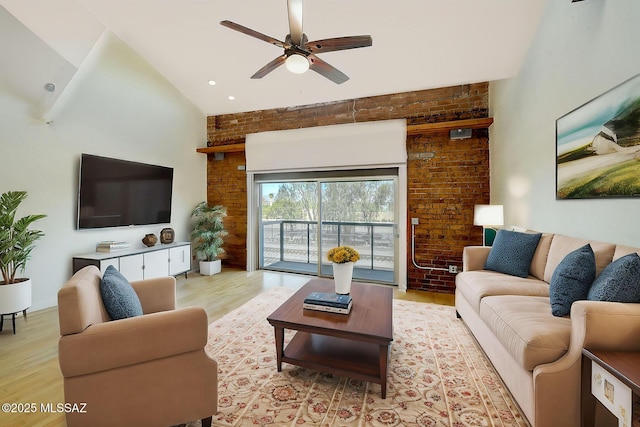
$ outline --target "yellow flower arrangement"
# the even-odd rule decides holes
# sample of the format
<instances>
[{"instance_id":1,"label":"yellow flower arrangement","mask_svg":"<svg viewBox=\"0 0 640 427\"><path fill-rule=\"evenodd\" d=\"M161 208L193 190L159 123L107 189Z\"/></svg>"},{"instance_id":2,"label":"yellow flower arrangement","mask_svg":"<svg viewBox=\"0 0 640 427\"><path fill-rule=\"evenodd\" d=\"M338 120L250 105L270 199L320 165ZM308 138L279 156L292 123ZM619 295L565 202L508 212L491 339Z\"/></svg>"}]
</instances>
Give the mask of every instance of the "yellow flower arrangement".
<instances>
[{"instance_id":1,"label":"yellow flower arrangement","mask_svg":"<svg viewBox=\"0 0 640 427\"><path fill-rule=\"evenodd\" d=\"M340 263L355 262L360 259L359 253L353 248L349 246L341 246L330 249L327 253L327 259L332 262L342 264Z\"/></svg>"}]
</instances>

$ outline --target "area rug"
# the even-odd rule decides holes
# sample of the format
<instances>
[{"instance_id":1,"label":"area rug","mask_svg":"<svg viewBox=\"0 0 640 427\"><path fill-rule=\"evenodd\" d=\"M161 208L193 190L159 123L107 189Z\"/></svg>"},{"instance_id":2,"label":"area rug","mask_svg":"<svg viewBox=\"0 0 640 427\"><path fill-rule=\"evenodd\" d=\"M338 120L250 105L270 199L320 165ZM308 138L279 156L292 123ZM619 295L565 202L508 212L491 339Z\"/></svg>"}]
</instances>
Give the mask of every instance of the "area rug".
<instances>
[{"instance_id":1,"label":"area rug","mask_svg":"<svg viewBox=\"0 0 640 427\"><path fill-rule=\"evenodd\" d=\"M218 414L213 416L213 426L299 426L446 426L455 427L478 426L529 426L510 394L462 321L456 318L454 307L397 300L393 301L394 338L390 356L386 399L381 398L379 385L331 375L283 363L282 372L277 372L273 329L265 318L295 291L285 288L273 288L211 324L206 352L219 362ZM285 345L295 332L285 331Z\"/></svg>"}]
</instances>

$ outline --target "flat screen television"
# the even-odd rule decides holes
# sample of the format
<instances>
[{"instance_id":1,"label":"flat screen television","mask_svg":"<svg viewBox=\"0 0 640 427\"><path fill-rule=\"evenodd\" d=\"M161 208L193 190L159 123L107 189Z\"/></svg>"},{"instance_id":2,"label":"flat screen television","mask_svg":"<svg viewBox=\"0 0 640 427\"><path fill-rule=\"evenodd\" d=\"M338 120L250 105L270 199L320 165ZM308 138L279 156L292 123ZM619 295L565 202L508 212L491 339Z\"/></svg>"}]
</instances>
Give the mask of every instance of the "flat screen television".
<instances>
[{"instance_id":1,"label":"flat screen television","mask_svg":"<svg viewBox=\"0 0 640 427\"><path fill-rule=\"evenodd\" d=\"M86 154L82 154L79 179L77 228L82 229L170 223L171 215L173 168L129 161Z\"/></svg>"}]
</instances>

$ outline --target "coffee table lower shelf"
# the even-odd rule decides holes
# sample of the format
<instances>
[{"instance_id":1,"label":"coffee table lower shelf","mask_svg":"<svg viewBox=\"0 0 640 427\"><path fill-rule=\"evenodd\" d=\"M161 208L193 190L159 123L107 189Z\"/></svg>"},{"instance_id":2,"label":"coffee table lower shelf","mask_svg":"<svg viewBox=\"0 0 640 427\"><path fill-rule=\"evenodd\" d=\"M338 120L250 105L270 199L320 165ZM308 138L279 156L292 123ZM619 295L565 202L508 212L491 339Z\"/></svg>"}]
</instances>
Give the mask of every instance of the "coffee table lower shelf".
<instances>
[{"instance_id":1,"label":"coffee table lower shelf","mask_svg":"<svg viewBox=\"0 0 640 427\"><path fill-rule=\"evenodd\" d=\"M390 345L385 345L329 336L297 331L284 350L282 355L278 362L278 371L281 371L281 362L287 363L336 375L376 383L381 385L382 398L386 398L386 380L388 356Z\"/></svg>"}]
</instances>

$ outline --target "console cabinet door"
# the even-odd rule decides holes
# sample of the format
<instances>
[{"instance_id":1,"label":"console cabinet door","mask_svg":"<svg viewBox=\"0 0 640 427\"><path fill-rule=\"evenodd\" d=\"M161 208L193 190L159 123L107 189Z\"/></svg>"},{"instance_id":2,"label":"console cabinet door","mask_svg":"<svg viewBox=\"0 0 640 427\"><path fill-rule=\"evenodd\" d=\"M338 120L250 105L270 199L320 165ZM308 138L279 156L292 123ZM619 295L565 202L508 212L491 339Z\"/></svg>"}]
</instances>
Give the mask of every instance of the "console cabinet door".
<instances>
[{"instance_id":1,"label":"console cabinet door","mask_svg":"<svg viewBox=\"0 0 640 427\"><path fill-rule=\"evenodd\" d=\"M113 265L127 280L132 281L169 276L174 276L191 271L191 246L189 242L178 242L167 246L161 245L148 248L141 248L130 250L125 253L106 254L97 252L89 254L73 257L73 273L88 265L94 265L100 269L103 274L108 265Z\"/></svg>"},{"instance_id":2,"label":"console cabinet door","mask_svg":"<svg viewBox=\"0 0 640 427\"><path fill-rule=\"evenodd\" d=\"M100 261L100 269L103 276L106 270L109 265L113 265L117 270L120 270L119 259L120 258L112 258Z\"/></svg>"},{"instance_id":3,"label":"console cabinet door","mask_svg":"<svg viewBox=\"0 0 640 427\"><path fill-rule=\"evenodd\" d=\"M159 277L164 277L169 275L169 250L163 249L144 253L144 279L147 279Z\"/></svg>"},{"instance_id":4,"label":"console cabinet door","mask_svg":"<svg viewBox=\"0 0 640 427\"><path fill-rule=\"evenodd\" d=\"M144 254L133 254L135 255L124 256L120 257L120 272L127 280L132 281L140 280L144 279Z\"/></svg>"},{"instance_id":5,"label":"console cabinet door","mask_svg":"<svg viewBox=\"0 0 640 427\"><path fill-rule=\"evenodd\" d=\"M190 258L191 254L190 245L181 246L175 247L169 249L169 273L171 276L175 276L190 270Z\"/></svg>"}]
</instances>

